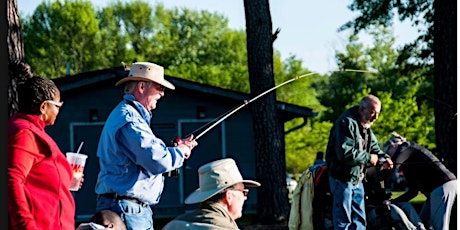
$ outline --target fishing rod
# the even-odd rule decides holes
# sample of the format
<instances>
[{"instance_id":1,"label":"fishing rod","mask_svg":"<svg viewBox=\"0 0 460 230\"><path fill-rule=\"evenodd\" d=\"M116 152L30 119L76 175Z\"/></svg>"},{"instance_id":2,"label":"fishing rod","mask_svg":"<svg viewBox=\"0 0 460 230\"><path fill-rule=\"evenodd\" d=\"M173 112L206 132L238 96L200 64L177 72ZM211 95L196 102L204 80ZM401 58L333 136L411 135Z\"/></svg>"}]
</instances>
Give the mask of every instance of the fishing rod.
<instances>
[{"instance_id":1,"label":"fishing rod","mask_svg":"<svg viewBox=\"0 0 460 230\"><path fill-rule=\"evenodd\" d=\"M238 111L250 103L254 101L272 91L282 86L302 78L308 76L310 76L314 74L317 74L317 72L313 72L306 74L294 77L295 78L290 79L263 92L253 98L249 100L244 100L243 103L238 106L235 107L221 115L217 118L200 127L192 132L188 135L185 137L188 137L192 135L197 131L202 129L212 123L214 124L210 125L210 126L193 138L195 141L208 132L216 126L222 122L230 116ZM182 139L178 137L175 137L172 142L174 146L176 146L182 142Z\"/></svg>"},{"instance_id":2,"label":"fishing rod","mask_svg":"<svg viewBox=\"0 0 460 230\"><path fill-rule=\"evenodd\" d=\"M249 100L244 100L242 104L226 112L217 118L200 127L192 132L185 137L189 137L199 130L203 129L205 127L210 126L200 133L193 138L195 141L201 137L230 116L238 111L250 103L256 100L274 90L292 82L311 75L318 74L318 72L311 72L311 73L300 75L288 80L265 91L261 93L253 98ZM350 72L371 73L376 73L371 71L366 70L346 69L341 69L329 72ZM173 139L173 143L176 147L183 140L177 137ZM211 125L209 124L214 123Z\"/></svg>"},{"instance_id":3,"label":"fishing rod","mask_svg":"<svg viewBox=\"0 0 460 230\"><path fill-rule=\"evenodd\" d=\"M249 100L244 100L243 103L234 109L226 113L226 115L221 118L214 123L214 124L210 126L195 137L194 140L198 139L227 118L241 109L250 103L265 95L274 90L285 85L302 78L305 77L310 76L314 74L317 74L317 72L312 72L312 73L301 75L288 80L263 92L248 101Z\"/></svg>"},{"instance_id":4,"label":"fishing rod","mask_svg":"<svg viewBox=\"0 0 460 230\"><path fill-rule=\"evenodd\" d=\"M311 72L311 73L300 75L288 80L265 91L261 93L253 98L249 100L244 100L243 103L235 107L216 118L187 135L186 138L190 137L192 135L199 130L201 130L205 127L210 126L196 136L191 140L196 140L195 141L211 130L230 116L238 111L250 103L256 100L270 92L276 89L299 79L319 73L317 72ZM345 69L341 69L329 72L350 72L371 73L376 73L369 71L365 70ZM175 169L167 173L162 174L165 176L172 177L177 177L180 173L180 169ZM181 138L177 137L171 141L171 146L177 146L183 142ZM212 125L209 124L213 123Z\"/></svg>"}]
</instances>

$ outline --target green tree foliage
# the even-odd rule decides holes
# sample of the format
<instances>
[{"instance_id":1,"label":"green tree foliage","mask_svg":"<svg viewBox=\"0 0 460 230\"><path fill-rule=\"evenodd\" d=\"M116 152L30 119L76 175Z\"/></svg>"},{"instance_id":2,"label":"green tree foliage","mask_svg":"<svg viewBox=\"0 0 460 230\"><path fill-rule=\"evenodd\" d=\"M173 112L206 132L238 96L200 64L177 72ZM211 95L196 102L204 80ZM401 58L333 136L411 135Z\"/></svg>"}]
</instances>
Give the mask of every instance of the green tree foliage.
<instances>
[{"instance_id":1,"label":"green tree foliage","mask_svg":"<svg viewBox=\"0 0 460 230\"><path fill-rule=\"evenodd\" d=\"M348 8L359 13L358 17L344 25L341 30L352 28L356 34L374 24L388 26L393 23L394 14L397 13L401 21L408 19L415 26L419 28L420 36L412 42L402 48L398 59L398 63L408 62L404 70L417 69L431 73L428 79L433 86L428 86L424 92L433 93L433 98L424 94L423 98L432 100L436 122L436 142L438 146L437 150L440 158L445 160L444 165L456 174L457 168L457 135L456 124L457 112L456 108L457 102L457 59L455 54L457 37L456 35L457 1L411 0L390 0L378 1L354 0Z\"/></svg>"},{"instance_id":2,"label":"green tree foliage","mask_svg":"<svg viewBox=\"0 0 460 230\"><path fill-rule=\"evenodd\" d=\"M101 38L99 32L98 22L95 11L89 1L79 0L72 1L66 0L64 1L44 2L39 5L32 16L28 16L24 21L24 37L25 51L28 55L26 60L33 68L35 73L52 78L60 77L66 75L66 64L70 65L70 74L74 74L91 70L100 67L97 61L94 61L93 56L94 50L101 50L97 45Z\"/></svg>"},{"instance_id":3,"label":"green tree foliage","mask_svg":"<svg viewBox=\"0 0 460 230\"><path fill-rule=\"evenodd\" d=\"M285 125L285 132L289 132L285 135L286 149L286 165L287 171L296 175L300 174L310 165L314 162L316 156L316 152L321 151L325 152L331 122L322 122L315 118L310 118L304 121L302 117L287 122ZM284 82L306 74L311 74L294 81L277 89L277 99L283 101L311 108L316 112L321 112L327 109L321 104L317 98L319 94L316 89L311 86L316 82L321 82L328 78L317 73L310 72L302 67L302 61L297 59L295 56L291 56L282 63L275 64L276 85L278 85ZM290 132L290 130L296 127L303 127L294 131Z\"/></svg>"},{"instance_id":4,"label":"green tree foliage","mask_svg":"<svg viewBox=\"0 0 460 230\"><path fill-rule=\"evenodd\" d=\"M136 54L133 49L131 49L129 45L130 41L130 37L128 33L124 31L124 27L123 16L125 15L119 13L123 5L119 3L115 3L104 8L97 12L97 17L100 21L99 28L102 37L101 42L104 49L100 51L102 51L104 55L98 55L97 61L98 59L104 67L119 66L121 62L129 62L136 59Z\"/></svg>"},{"instance_id":5,"label":"green tree foliage","mask_svg":"<svg viewBox=\"0 0 460 230\"><path fill-rule=\"evenodd\" d=\"M391 132L395 131L404 136L410 141L414 141L432 150L435 148L434 129L434 121L433 110L428 108L426 104L419 104L416 99L415 94L416 90L415 87L400 99L392 99L392 92L378 92L378 96L382 103L382 111L378 120L373 127L374 130L381 144L382 144L391 136Z\"/></svg>"},{"instance_id":6,"label":"green tree foliage","mask_svg":"<svg viewBox=\"0 0 460 230\"><path fill-rule=\"evenodd\" d=\"M286 136L288 169L294 172L300 172L313 163L316 151L325 151L330 128L340 114L352 106L358 104L362 97L370 93L374 94L382 100L382 111L378 120L372 128L381 144L390 136L391 132L395 131L406 136L408 140L415 141L433 150L435 146L433 108L429 93L425 90L433 87L429 80L430 72L428 68L424 69L413 69L407 68L407 61L398 64L399 52L394 46L394 38L389 30L382 27L373 27L374 31L370 31L375 41L370 46L366 46L354 35L350 36L345 52L337 52L336 56L339 67L343 70L369 70L373 72L337 71L323 78L318 78L310 85L314 88L321 105L327 110L320 112L319 118L313 120L312 124L308 124L303 128ZM286 130L298 124L302 121L295 121L298 123L287 124Z\"/></svg>"},{"instance_id":7,"label":"green tree foliage","mask_svg":"<svg viewBox=\"0 0 460 230\"><path fill-rule=\"evenodd\" d=\"M416 91L418 90L416 85L399 98L395 99L391 91L383 91L373 92L380 100L382 104L381 112L378 119L372 127L372 129L378 140L381 145L391 136L391 132L395 131L404 136L410 141L414 141L432 150L435 148L434 129L434 120L433 109L431 109L425 104L420 104L415 96ZM354 101L349 106L358 104L361 98L371 93L371 89L366 87L354 96Z\"/></svg>"},{"instance_id":8,"label":"green tree foliage","mask_svg":"<svg viewBox=\"0 0 460 230\"><path fill-rule=\"evenodd\" d=\"M125 42L124 46L129 48L128 56L125 58L135 58L130 60L125 60L125 62L151 60L155 53L155 47L152 40L155 35L155 31L154 26L155 26L154 11L147 1L135 0L136 1L126 2L117 1L103 10L105 10L106 22L113 22L110 18L115 16L115 21L120 29L120 36L129 38L121 40ZM105 28L101 26L101 30L105 30ZM113 15L110 15L109 12L113 12Z\"/></svg>"},{"instance_id":9,"label":"green tree foliage","mask_svg":"<svg viewBox=\"0 0 460 230\"><path fill-rule=\"evenodd\" d=\"M248 82L245 33L244 31L233 30L228 28L228 19L216 13L211 13L207 11L195 11L187 9L180 9L166 10L163 6L159 5L156 9L156 22L155 26L157 31L153 44L157 47L156 58L166 66L169 74L186 78L193 81L245 92L249 92L249 82Z\"/></svg>"},{"instance_id":10,"label":"green tree foliage","mask_svg":"<svg viewBox=\"0 0 460 230\"><path fill-rule=\"evenodd\" d=\"M322 119L333 121L344 111L346 107L351 101L355 93L361 91L362 87L368 80L371 77L369 73L355 72L345 72L334 72L324 81L316 83L314 86L320 93L319 98L321 104L328 108L322 115ZM357 36L353 35L349 37L349 42L346 47L345 53L337 52L336 57L338 65L341 69L368 70L369 62L372 62L367 54L363 44L359 42Z\"/></svg>"},{"instance_id":11,"label":"green tree foliage","mask_svg":"<svg viewBox=\"0 0 460 230\"><path fill-rule=\"evenodd\" d=\"M228 29L228 19L217 13L174 8L170 10L165 8L160 4L153 8L147 1L137 0L130 2L114 2L96 12L89 1L77 0L67 0L63 2L58 1L52 2L46 1L39 5L32 16L25 18L24 23L25 44L30 62L36 72L44 76L61 77L66 74L66 64L70 62L71 74L118 66L123 62L130 64L136 61L151 61L163 65L167 74L184 78L197 82L249 93L249 85L247 69L246 40L245 31Z\"/></svg>"},{"instance_id":12,"label":"green tree foliage","mask_svg":"<svg viewBox=\"0 0 460 230\"><path fill-rule=\"evenodd\" d=\"M314 85L320 94L319 98L322 105L326 106L329 110L323 114L323 120L332 120L338 117L354 99L357 92L361 92L366 86L374 91L392 91L393 99L403 98L406 93L415 86L417 86L416 96L424 95L428 98L432 97L427 90L433 86L429 81L430 77L430 73L429 69L406 69L408 62L398 63L399 51L394 46L394 38L390 30L380 27L373 27L374 30L370 32L374 40L373 44L368 47L361 43L355 35L349 36L349 42L346 47L345 52L337 52L336 57L339 67L343 70L365 70L370 72L364 72L347 71L333 72L328 80ZM424 101L418 103L429 103Z\"/></svg>"},{"instance_id":13,"label":"green tree foliage","mask_svg":"<svg viewBox=\"0 0 460 230\"><path fill-rule=\"evenodd\" d=\"M400 21L410 20L413 26L418 27L421 33L417 39L412 42L405 45L401 51L401 56L398 61L403 62L411 58L416 58L414 64L423 64L421 65L432 63L433 57L433 52L432 52L434 28L433 26L434 12L433 4L434 0L388 0L380 1L354 0L348 8L352 11L356 11L361 14L353 20L346 23L339 30L343 30L351 28L357 33L362 30L366 30L375 25L380 25L386 27L390 27L393 23L396 13ZM422 52L418 52L421 48Z\"/></svg>"},{"instance_id":14,"label":"green tree foliage","mask_svg":"<svg viewBox=\"0 0 460 230\"><path fill-rule=\"evenodd\" d=\"M286 60L279 64L275 66L275 81L277 85L281 84L289 80L291 80L297 77L307 75L277 89L277 99L283 101L311 108L315 111L322 111L326 109L322 106L317 98L318 94L315 88L312 87L312 83L320 81L318 79L323 77L320 74L311 72L302 67L302 61L294 56L289 56Z\"/></svg>"},{"instance_id":15,"label":"green tree foliage","mask_svg":"<svg viewBox=\"0 0 460 230\"><path fill-rule=\"evenodd\" d=\"M329 132L333 123L328 121L323 121L321 122L316 119L310 119L302 128L290 133L286 134L286 167L288 172L298 175L304 171L311 165L312 165L316 157L316 152L320 151L325 152L328 140ZM299 119L295 119L287 123L285 129L288 130L302 124L303 121Z\"/></svg>"}]
</instances>

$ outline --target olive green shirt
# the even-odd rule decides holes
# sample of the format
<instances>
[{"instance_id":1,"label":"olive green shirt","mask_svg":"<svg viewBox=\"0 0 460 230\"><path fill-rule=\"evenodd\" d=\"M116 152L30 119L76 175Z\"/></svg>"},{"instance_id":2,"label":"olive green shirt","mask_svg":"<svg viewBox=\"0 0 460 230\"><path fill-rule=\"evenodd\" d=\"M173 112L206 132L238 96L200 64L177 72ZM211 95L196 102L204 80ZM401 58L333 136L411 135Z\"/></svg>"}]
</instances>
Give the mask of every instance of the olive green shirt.
<instances>
[{"instance_id":1,"label":"olive green shirt","mask_svg":"<svg viewBox=\"0 0 460 230\"><path fill-rule=\"evenodd\" d=\"M217 230L230 229L239 229L234 219L230 215L220 204L216 203L203 203L199 209L197 209L190 213L186 213L181 215L177 217L166 225L163 230L187 229L185 230L208 230L213 229Z\"/></svg>"}]
</instances>

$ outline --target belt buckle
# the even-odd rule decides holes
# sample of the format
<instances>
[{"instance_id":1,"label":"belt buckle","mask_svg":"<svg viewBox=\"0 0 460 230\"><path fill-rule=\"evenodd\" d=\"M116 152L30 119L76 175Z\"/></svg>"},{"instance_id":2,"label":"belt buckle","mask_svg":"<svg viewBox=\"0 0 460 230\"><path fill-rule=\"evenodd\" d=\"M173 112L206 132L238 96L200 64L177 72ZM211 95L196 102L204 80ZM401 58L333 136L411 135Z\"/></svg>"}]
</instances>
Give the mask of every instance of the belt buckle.
<instances>
[{"instance_id":1,"label":"belt buckle","mask_svg":"<svg viewBox=\"0 0 460 230\"><path fill-rule=\"evenodd\" d=\"M129 200L140 205L140 206L144 208L148 206L148 204L143 202L136 198L130 198L132 199L127 199Z\"/></svg>"},{"instance_id":2,"label":"belt buckle","mask_svg":"<svg viewBox=\"0 0 460 230\"><path fill-rule=\"evenodd\" d=\"M146 206L147 208L148 204L143 202L136 198L131 197L121 196L122 197L121 199L127 200L138 204L145 208Z\"/></svg>"}]
</instances>

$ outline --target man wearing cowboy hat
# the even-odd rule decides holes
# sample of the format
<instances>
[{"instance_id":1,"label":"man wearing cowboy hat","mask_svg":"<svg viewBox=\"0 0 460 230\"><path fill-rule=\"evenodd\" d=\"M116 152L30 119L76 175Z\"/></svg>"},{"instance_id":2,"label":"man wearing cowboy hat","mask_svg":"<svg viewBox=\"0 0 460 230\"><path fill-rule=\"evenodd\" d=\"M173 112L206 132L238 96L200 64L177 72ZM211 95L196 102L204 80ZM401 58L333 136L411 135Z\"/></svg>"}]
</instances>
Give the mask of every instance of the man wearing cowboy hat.
<instances>
[{"instance_id":1,"label":"man wearing cowboy hat","mask_svg":"<svg viewBox=\"0 0 460 230\"><path fill-rule=\"evenodd\" d=\"M241 175L235 162L233 159L228 158L211 162L204 165L198 169L199 183L199 187L185 199L185 204L191 204L200 203L200 208L190 213L183 214L177 217L166 225L162 230L186 229L190 230L205 229L239 229L235 221L242 216L242 208L249 190L244 187L259 187L260 183L250 180L244 180Z\"/></svg>"},{"instance_id":2,"label":"man wearing cowboy hat","mask_svg":"<svg viewBox=\"0 0 460 230\"><path fill-rule=\"evenodd\" d=\"M153 229L153 213L150 206L158 203L164 186L164 179L162 174L181 167L185 159L189 158L192 149L197 145L192 136L184 140L175 147L167 147L163 141L155 136L150 127L150 121L152 117L152 112L156 107L157 102L164 94L165 87L172 90L176 88L169 82L164 79L164 70L162 66L147 62L136 62L131 66L128 76L118 81L115 85L124 85L124 94L123 99L113 110L106 121L101 134L97 150L100 166L100 170L94 192L98 193L96 211L111 210L120 215L128 230Z\"/></svg>"}]
</instances>

